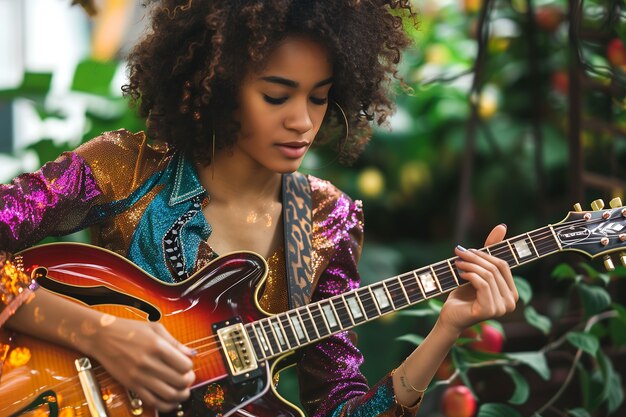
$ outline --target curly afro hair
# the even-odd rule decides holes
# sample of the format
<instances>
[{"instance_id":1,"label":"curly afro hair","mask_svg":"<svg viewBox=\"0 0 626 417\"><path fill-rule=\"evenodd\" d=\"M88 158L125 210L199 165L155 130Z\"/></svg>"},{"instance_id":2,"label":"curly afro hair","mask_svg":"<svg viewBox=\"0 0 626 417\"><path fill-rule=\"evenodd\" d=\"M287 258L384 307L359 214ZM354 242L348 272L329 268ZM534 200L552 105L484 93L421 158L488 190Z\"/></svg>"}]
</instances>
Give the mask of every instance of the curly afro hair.
<instances>
[{"instance_id":1,"label":"curly afro hair","mask_svg":"<svg viewBox=\"0 0 626 417\"><path fill-rule=\"evenodd\" d=\"M211 141L214 132L218 149L233 146L239 126L231 118L237 106L238 88L247 71L260 69L278 42L290 35L306 36L326 46L333 65L333 83L329 99L338 102L346 113L351 134L347 141L336 146L342 161L351 161L360 153L370 136L370 120L382 124L395 107L387 95L388 83L398 74L396 69L402 51L410 42L403 30L404 17L409 17L415 21L409 0L160 0L153 5L151 26L145 38L136 45L129 56L129 82L123 88L137 106L139 115L147 119L148 134L153 138L164 141L191 154L199 162L209 165L211 157ZM344 136L345 122L337 107L331 104L316 143Z\"/></svg>"}]
</instances>

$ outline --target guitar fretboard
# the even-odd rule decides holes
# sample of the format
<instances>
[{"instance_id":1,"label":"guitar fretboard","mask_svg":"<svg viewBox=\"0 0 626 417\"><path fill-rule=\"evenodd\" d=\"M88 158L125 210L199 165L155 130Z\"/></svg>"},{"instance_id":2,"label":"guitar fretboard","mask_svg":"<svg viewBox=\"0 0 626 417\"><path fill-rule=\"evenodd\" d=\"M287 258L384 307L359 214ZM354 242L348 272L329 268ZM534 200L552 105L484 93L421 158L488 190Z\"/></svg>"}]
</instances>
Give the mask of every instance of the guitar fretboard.
<instances>
[{"instance_id":1,"label":"guitar fretboard","mask_svg":"<svg viewBox=\"0 0 626 417\"><path fill-rule=\"evenodd\" d=\"M387 314L416 304L422 301L450 291L465 283L460 277L455 265L456 256L443 261L418 269L336 296L247 324L245 327L258 360L274 357ZM511 268L559 251L560 247L552 226L547 226L540 229L508 239L480 250L506 261Z\"/></svg>"}]
</instances>

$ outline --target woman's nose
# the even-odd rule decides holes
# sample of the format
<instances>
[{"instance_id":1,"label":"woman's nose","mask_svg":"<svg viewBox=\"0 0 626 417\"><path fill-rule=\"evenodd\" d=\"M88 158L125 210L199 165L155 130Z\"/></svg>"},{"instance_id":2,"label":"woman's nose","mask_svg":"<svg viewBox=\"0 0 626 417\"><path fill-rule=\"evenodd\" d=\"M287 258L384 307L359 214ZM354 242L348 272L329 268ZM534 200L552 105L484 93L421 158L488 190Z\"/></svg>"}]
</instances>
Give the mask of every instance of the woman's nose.
<instances>
[{"instance_id":1,"label":"woman's nose","mask_svg":"<svg viewBox=\"0 0 626 417\"><path fill-rule=\"evenodd\" d=\"M310 110L307 102L301 103L294 103L293 108L290 112L284 123L286 128L297 131L299 133L305 133L313 128L313 122L311 118Z\"/></svg>"}]
</instances>

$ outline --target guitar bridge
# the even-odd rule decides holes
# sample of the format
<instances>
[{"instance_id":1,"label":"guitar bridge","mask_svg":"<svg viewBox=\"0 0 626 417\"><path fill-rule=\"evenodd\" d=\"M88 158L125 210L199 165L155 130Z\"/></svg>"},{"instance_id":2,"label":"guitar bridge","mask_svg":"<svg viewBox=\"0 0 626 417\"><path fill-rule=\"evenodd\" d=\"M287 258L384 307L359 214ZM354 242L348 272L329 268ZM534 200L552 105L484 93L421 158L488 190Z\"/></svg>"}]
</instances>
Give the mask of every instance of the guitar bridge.
<instances>
[{"instance_id":1,"label":"guitar bridge","mask_svg":"<svg viewBox=\"0 0 626 417\"><path fill-rule=\"evenodd\" d=\"M223 352L231 374L234 378L242 376L246 379L253 376L252 372L258 369L258 365L249 339L242 323L234 320L222 322L223 327L217 329L217 335L221 343ZM214 329L220 325L216 324Z\"/></svg>"}]
</instances>

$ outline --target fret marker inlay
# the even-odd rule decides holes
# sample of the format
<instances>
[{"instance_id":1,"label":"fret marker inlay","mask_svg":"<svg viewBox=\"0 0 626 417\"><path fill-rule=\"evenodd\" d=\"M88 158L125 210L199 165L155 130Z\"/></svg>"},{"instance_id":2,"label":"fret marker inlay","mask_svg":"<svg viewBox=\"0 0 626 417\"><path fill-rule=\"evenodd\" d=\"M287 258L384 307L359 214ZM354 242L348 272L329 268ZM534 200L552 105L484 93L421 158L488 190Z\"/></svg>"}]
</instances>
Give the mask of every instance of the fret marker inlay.
<instances>
[{"instance_id":1,"label":"fret marker inlay","mask_svg":"<svg viewBox=\"0 0 626 417\"><path fill-rule=\"evenodd\" d=\"M380 287L373 289L374 296L375 296L379 306L381 310L390 307L389 301L385 292L384 288Z\"/></svg>"},{"instance_id":2,"label":"fret marker inlay","mask_svg":"<svg viewBox=\"0 0 626 417\"><path fill-rule=\"evenodd\" d=\"M293 316L288 316L296 333L299 340L304 340L305 336L302 327L298 318Z\"/></svg>"},{"instance_id":3,"label":"fret marker inlay","mask_svg":"<svg viewBox=\"0 0 626 417\"><path fill-rule=\"evenodd\" d=\"M260 340L262 347L265 350L263 351L268 351L269 349L267 342L263 333L259 328L255 327L254 328L256 333L259 340Z\"/></svg>"},{"instance_id":4,"label":"fret marker inlay","mask_svg":"<svg viewBox=\"0 0 626 417\"><path fill-rule=\"evenodd\" d=\"M437 289L434 279L430 273L427 273L419 275L420 282L421 282L425 292L429 292L434 291Z\"/></svg>"},{"instance_id":5,"label":"fret marker inlay","mask_svg":"<svg viewBox=\"0 0 626 417\"><path fill-rule=\"evenodd\" d=\"M520 258L524 258L532 255L532 252L530 248L525 240L519 240L513 243L519 257Z\"/></svg>"},{"instance_id":6,"label":"fret marker inlay","mask_svg":"<svg viewBox=\"0 0 626 417\"><path fill-rule=\"evenodd\" d=\"M363 317L363 314L360 307L358 302L354 296L346 296L345 298L353 318L355 319L359 319Z\"/></svg>"},{"instance_id":7,"label":"fret marker inlay","mask_svg":"<svg viewBox=\"0 0 626 417\"><path fill-rule=\"evenodd\" d=\"M335 315L330 305L326 304L322 306L322 309L326 318L328 324L330 328L335 328L338 324L336 320Z\"/></svg>"}]
</instances>

